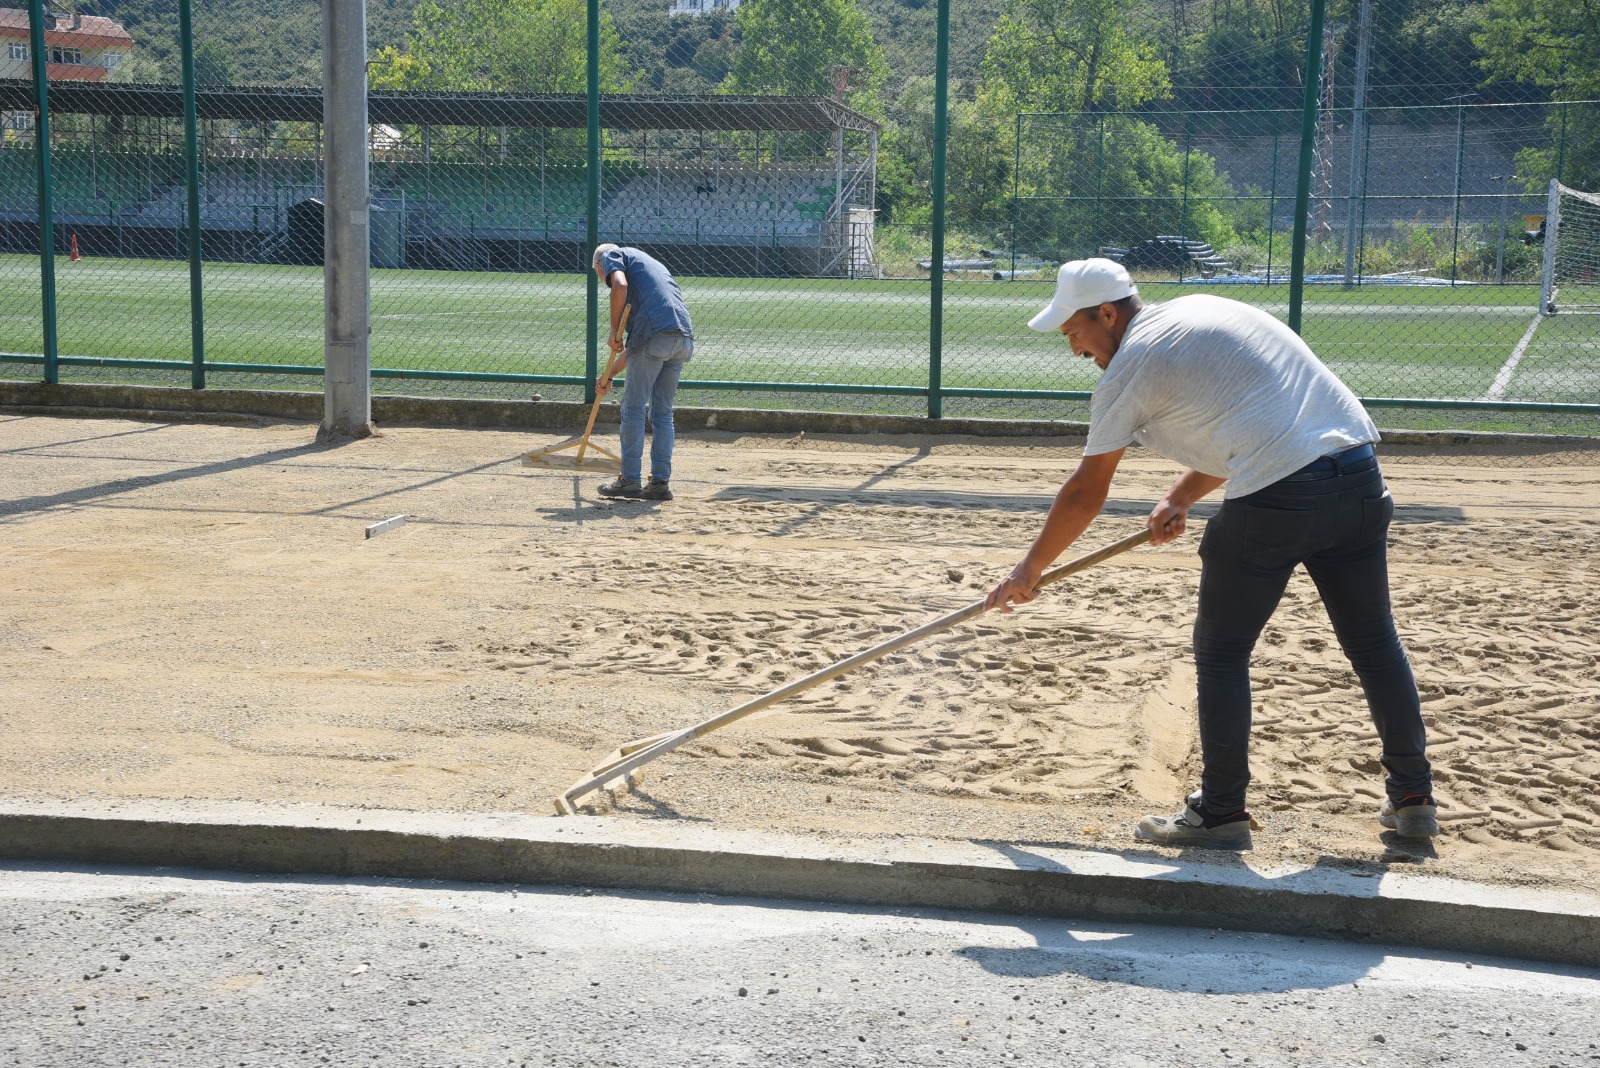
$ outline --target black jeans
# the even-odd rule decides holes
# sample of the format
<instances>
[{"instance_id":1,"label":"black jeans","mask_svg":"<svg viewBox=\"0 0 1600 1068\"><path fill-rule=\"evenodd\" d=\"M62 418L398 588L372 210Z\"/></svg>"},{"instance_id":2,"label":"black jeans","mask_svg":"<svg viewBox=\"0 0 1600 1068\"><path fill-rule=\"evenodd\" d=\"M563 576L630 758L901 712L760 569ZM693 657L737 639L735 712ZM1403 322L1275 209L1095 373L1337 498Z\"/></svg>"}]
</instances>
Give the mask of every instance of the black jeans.
<instances>
[{"instance_id":1,"label":"black jeans","mask_svg":"<svg viewBox=\"0 0 1600 1068\"><path fill-rule=\"evenodd\" d=\"M1295 567L1303 564L1316 585L1341 646L1359 679L1381 742L1387 794L1393 800L1430 793L1431 777L1417 687L1391 615L1387 566L1387 532L1395 509L1370 446L1362 446L1318 461L1259 492L1226 501L1205 529L1200 548L1202 567L1198 612L1193 635L1202 755L1202 803L1206 813L1215 817L1243 810L1249 781L1248 748L1252 716L1249 660L1258 637L1277 606Z\"/></svg>"}]
</instances>

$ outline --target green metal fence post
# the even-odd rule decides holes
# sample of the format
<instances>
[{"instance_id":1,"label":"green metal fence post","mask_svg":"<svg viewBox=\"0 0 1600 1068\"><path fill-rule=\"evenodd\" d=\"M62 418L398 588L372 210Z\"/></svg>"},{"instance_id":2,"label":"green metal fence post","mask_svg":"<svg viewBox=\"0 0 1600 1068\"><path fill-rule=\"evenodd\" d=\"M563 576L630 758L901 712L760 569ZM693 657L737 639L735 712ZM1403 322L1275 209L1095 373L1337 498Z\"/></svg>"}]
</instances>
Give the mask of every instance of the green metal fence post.
<instances>
[{"instance_id":1,"label":"green metal fence post","mask_svg":"<svg viewBox=\"0 0 1600 1068\"><path fill-rule=\"evenodd\" d=\"M1305 72L1305 85L1292 246L1288 322L1289 327L1297 333L1301 333L1305 265L1307 220L1322 58L1322 46L1325 0L1311 0Z\"/></svg>"},{"instance_id":2,"label":"green metal fence post","mask_svg":"<svg viewBox=\"0 0 1600 1068\"><path fill-rule=\"evenodd\" d=\"M1464 108L1457 104L1457 153L1453 197L1452 251L1450 276L1452 287L1457 282L1458 269L1461 192L1464 161Z\"/></svg>"},{"instance_id":3,"label":"green metal fence post","mask_svg":"<svg viewBox=\"0 0 1600 1068\"><path fill-rule=\"evenodd\" d=\"M599 0L587 0L587 135L586 240L585 255L587 283L587 296L585 376L585 403L592 403L596 395L595 386L599 373L598 358L598 336L599 280L592 267L593 249L598 245L600 158L599 83Z\"/></svg>"},{"instance_id":4,"label":"green metal fence post","mask_svg":"<svg viewBox=\"0 0 1600 1068\"><path fill-rule=\"evenodd\" d=\"M948 75L949 29L949 0L937 0L936 73L932 189L932 253L930 261L930 348L928 402L928 417L936 419L942 417L942 310L944 269Z\"/></svg>"},{"instance_id":5,"label":"green metal fence post","mask_svg":"<svg viewBox=\"0 0 1600 1068\"><path fill-rule=\"evenodd\" d=\"M1267 235L1267 261L1266 268L1268 285L1271 283L1272 275L1275 228L1276 190L1281 133L1281 112L1273 110L1273 152L1271 178L1269 192L1269 209L1266 223Z\"/></svg>"},{"instance_id":6,"label":"green metal fence post","mask_svg":"<svg viewBox=\"0 0 1600 1068\"><path fill-rule=\"evenodd\" d=\"M1102 113L1098 118L1097 163L1097 175L1095 205L1095 239L1092 255L1099 256L1104 245L1104 236L1102 231L1103 207L1104 151L1105 146L1106 116Z\"/></svg>"},{"instance_id":7,"label":"green metal fence post","mask_svg":"<svg viewBox=\"0 0 1600 1068\"><path fill-rule=\"evenodd\" d=\"M38 189L40 262L44 369L43 376L47 385L59 382L57 319L54 252L53 179L51 169L47 58L44 34L44 9L42 0L29 0L30 28L30 48L36 101L35 142Z\"/></svg>"},{"instance_id":8,"label":"green metal fence post","mask_svg":"<svg viewBox=\"0 0 1600 1068\"><path fill-rule=\"evenodd\" d=\"M1014 151L1011 241L1011 278L1016 279L1019 218L1020 168L1021 154L1020 149L1021 139L1022 112L1018 112L1015 122L1015 147Z\"/></svg>"},{"instance_id":9,"label":"green metal fence post","mask_svg":"<svg viewBox=\"0 0 1600 1068\"><path fill-rule=\"evenodd\" d=\"M205 369L201 223L200 210L198 130L192 19L192 0L180 0L179 7L186 167L191 335L191 386L195 389L205 389Z\"/></svg>"},{"instance_id":10,"label":"green metal fence post","mask_svg":"<svg viewBox=\"0 0 1600 1068\"><path fill-rule=\"evenodd\" d=\"M1370 143L1372 131L1372 124L1368 122L1363 125L1363 137L1364 141L1363 154L1362 193L1360 201L1360 224L1361 228L1358 248L1357 281L1364 273L1365 241L1365 223L1368 202L1367 189L1367 179L1370 169L1371 158Z\"/></svg>"}]
</instances>

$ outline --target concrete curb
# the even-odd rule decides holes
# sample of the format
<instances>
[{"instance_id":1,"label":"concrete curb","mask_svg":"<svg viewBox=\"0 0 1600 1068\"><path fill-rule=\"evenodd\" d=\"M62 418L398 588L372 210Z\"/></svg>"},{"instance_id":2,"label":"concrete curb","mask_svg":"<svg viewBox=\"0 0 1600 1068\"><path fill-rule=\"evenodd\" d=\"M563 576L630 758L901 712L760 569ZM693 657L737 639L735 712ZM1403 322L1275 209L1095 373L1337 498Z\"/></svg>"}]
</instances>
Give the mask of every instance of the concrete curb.
<instances>
[{"instance_id":1,"label":"concrete curb","mask_svg":"<svg viewBox=\"0 0 1600 1068\"><path fill-rule=\"evenodd\" d=\"M72 417L98 416L176 422L239 422L241 417L316 423L323 419L323 399L321 392L221 389L196 390L173 387L0 381L0 408L27 414L56 414ZM1083 438L1088 423L1044 420L922 417L793 410L677 407L673 411L679 432L712 430L741 433L902 434L935 437ZM588 406L578 402L399 396L380 393L372 398L374 422L379 428L409 426L579 432L587 418ZM1600 439L1574 436L1446 430L1435 431L1383 429L1384 444L1440 448L1468 446L1506 446L1557 451L1600 448ZM597 425L614 426L620 417L615 403L602 405Z\"/></svg>"},{"instance_id":2,"label":"concrete curb","mask_svg":"<svg viewBox=\"0 0 1600 1068\"><path fill-rule=\"evenodd\" d=\"M1114 922L1154 923L1366 941L1600 967L1600 897L1474 885L1391 871L1380 876L1336 867L1259 871L1233 855L1191 859L1157 851L1095 852L1023 843L955 842L914 838L828 839L728 831L701 826L597 817L545 818L514 814L410 813L323 807L125 802L102 804L0 801L0 856L18 860L192 867L270 873L565 885L781 898L882 907L960 909Z\"/></svg>"},{"instance_id":3,"label":"concrete curb","mask_svg":"<svg viewBox=\"0 0 1600 1068\"><path fill-rule=\"evenodd\" d=\"M324 417L322 392L221 389L192 390L173 387L0 381L0 407L28 414L52 414L194 421L211 414L217 422L236 421L241 416L316 423ZM1081 437L1088 431L1086 422L925 417L808 411L674 406L674 422L679 431L711 430L756 433L911 434L927 436L1021 437ZM487 429L581 431L590 410L586 403L563 401L428 397L375 394L372 399L373 421L379 427L421 426ZM596 425L615 426L620 418L616 403L602 404Z\"/></svg>"}]
</instances>

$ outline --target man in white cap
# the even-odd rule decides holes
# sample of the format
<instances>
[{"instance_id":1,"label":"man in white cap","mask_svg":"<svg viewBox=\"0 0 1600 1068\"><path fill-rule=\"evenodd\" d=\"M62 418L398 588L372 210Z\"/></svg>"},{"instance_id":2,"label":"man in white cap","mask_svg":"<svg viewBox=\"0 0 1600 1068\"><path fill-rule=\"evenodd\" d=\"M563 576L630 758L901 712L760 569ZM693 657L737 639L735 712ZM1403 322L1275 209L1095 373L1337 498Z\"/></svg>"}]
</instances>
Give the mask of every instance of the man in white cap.
<instances>
[{"instance_id":1,"label":"man in white cap","mask_svg":"<svg viewBox=\"0 0 1600 1068\"><path fill-rule=\"evenodd\" d=\"M989 594L986 605L1003 609L1032 600L1040 575L1090 524L1106 501L1117 464L1128 446L1139 443L1188 467L1145 520L1158 546L1184 533L1189 506L1225 484L1224 502L1202 537L1199 602L1193 635L1202 759L1201 784L1175 816L1146 816L1137 823L1135 837L1168 845L1251 849L1251 821L1246 802L1251 721L1250 654L1296 567L1303 565L1318 588L1343 651L1356 671L1382 744L1387 799L1379 811L1380 824L1407 838L1439 834L1418 691L1391 614L1385 543L1394 508L1372 448L1379 434L1357 399L1287 326L1257 308L1213 295L1192 295L1146 307L1123 266L1098 257L1061 266L1054 299L1029 325L1042 333L1060 329L1075 354L1092 359L1103 373L1093 394L1089 434L1079 466L1057 495L1040 534L1014 571Z\"/></svg>"}]
</instances>

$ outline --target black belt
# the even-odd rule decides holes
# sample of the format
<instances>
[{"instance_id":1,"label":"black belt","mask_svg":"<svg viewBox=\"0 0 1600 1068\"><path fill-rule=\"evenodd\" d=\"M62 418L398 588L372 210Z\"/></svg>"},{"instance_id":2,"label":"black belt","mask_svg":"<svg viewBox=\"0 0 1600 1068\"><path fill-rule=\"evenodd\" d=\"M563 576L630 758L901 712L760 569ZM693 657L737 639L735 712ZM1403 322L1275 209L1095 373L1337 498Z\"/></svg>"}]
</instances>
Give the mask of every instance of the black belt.
<instances>
[{"instance_id":1,"label":"black belt","mask_svg":"<svg viewBox=\"0 0 1600 1068\"><path fill-rule=\"evenodd\" d=\"M1322 479L1371 468L1369 461L1375 461L1375 451L1372 444L1368 443L1350 447L1344 450L1318 458L1279 481L1306 481Z\"/></svg>"}]
</instances>

